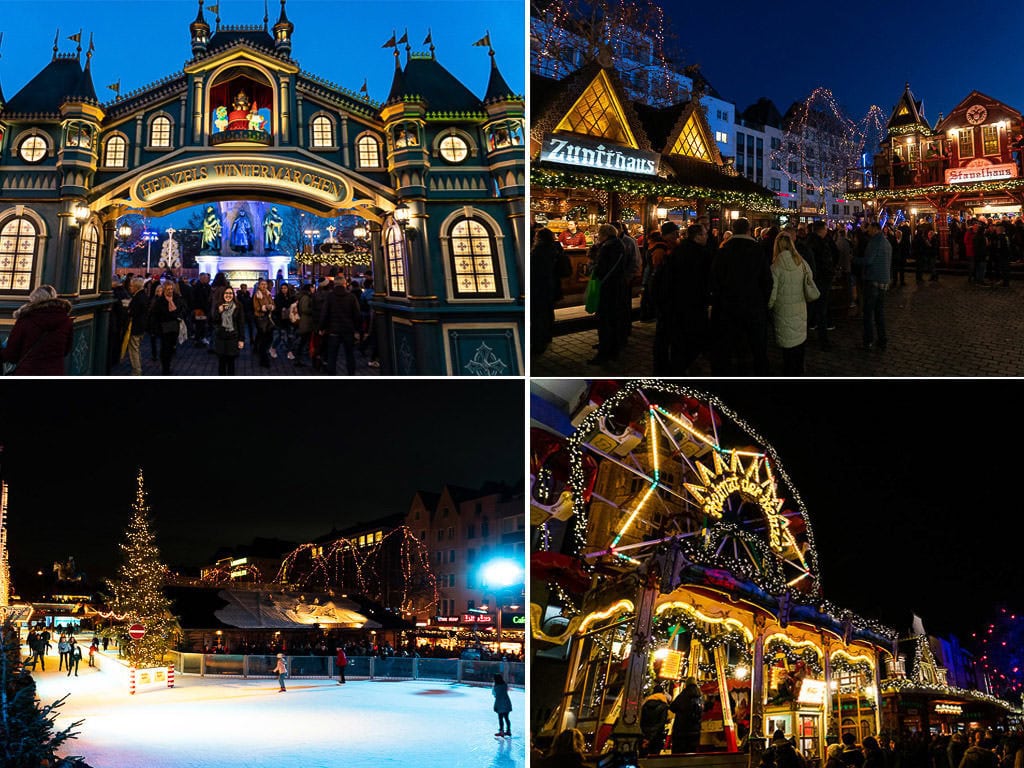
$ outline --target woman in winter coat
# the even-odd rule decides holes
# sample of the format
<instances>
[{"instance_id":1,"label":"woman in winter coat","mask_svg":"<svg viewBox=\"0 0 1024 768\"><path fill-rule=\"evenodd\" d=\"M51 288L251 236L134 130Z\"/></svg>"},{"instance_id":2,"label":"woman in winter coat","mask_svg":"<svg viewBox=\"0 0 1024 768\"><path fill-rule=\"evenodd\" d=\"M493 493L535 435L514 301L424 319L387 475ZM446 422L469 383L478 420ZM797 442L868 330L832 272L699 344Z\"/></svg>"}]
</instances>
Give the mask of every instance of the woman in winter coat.
<instances>
[{"instance_id":1,"label":"woman in winter coat","mask_svg":"<svg viewBox=\"0 0 1024 768\"><path fill-rule=\"evenodd\" d=\"M55 289L49 285L41 285L30 293L28 302L14 311L15 322L2 353L3 362L17 364L14 375L25 376L64 375L64 358L72 349L73 322L70 316L71 303L58 297Z\"/></svg>"},{"instance_id":2,"label":"woman in winter coat","mask_svg":"<svg viewBox=\"0 0 1024 768\"><path fill-rule=\"evenodd\" d=\"M244 333L245 325L244 310L235 297L234 289L228 286L221 293L221 302L213 306L213 348L218 357L218 375L233 376L235 372L235 361L244 346Z\"/></svg>"},{"instance_id":3,"label":"woman in winter coat","mask_svg":"<svg viewBox=\"0 0 1024 768\"><path fill-rule=\"evenodd\" d=\"M787 376L798 376L804 373L804 347L807 336L807 298L804 285L814 286L813 276L810 266L801 257L789 233L785 231L777 236L774 246L771 268L773 284L768 306L773 311L776 342L782 350L783 360L783 374Z\"/></svg>"},{"instance_id":4,"label":"woman in winter coat","mask_svg":"<svg viewBox=\"0 0 1024 768\"><path fill-rule=\"evenodd\" d=\"M596 356L587 362L591 364L602 364L615 359L624 340L624 317L625 298L629 290L625 269L627 259L624 245L612 224L602 224L597 232L592 276L601 279L598 307L596 312L598 331L598 351Z\"/></svg>"},{"instance_id":5,"label":"woman in winter coat","mask_svg":"<svg viewBox=\"0 0 1024 768\"><path fill-rule=\"evenodd\" d=\"M253 295L254 314L256 322L257 333L256 340L256 352L259 357L259 366L264 367L270 367L270 349L273 330L272 313L275 307L274 300L270 293L267 280L261 278Z\"/></svg>"},{"instance_id":6,"label":"woman in winter coat","mask_svg":"<svg viewBox=\"0 0 1024 768\"><path fill-rule=\"evenodd\" d=\"M160 339L160 358L162 369L162 375L167 376L171 374L171 362L176 350L180 328L179 319L183 319L183 311L175 283L168 281L159 288L152 304L150 313L152 325Z\"/></svg>"},{"instance_id":7,"label":"woman in winter coat","mask_svg":"<svg viewBox=\"0 0 1024 768\"><path fill-rule=\"evenodd\" d=\"M511 731L509 713L513 710L508 692L508 686L501 674L495 674L492 689L492 694L494 698L493 710L498 714L499 726L499 732L494 736L503 737L511 737Z\"/></svg>"},{"instance_id":8,"label":"woman in winter coat","mask_svg":"<svg viewBox=\"0 0 1024 768\"><path fill-rule=\"evenodd\" d=\"M311 283L304 283L301 288L296 302L299 318L297 326L297 338L293 348L295 367L304 367L305 363L302 362L303 355L309 355L311 337L316 328L316 318L314 312L314 303Z\"/></svg>"}]
</instances>

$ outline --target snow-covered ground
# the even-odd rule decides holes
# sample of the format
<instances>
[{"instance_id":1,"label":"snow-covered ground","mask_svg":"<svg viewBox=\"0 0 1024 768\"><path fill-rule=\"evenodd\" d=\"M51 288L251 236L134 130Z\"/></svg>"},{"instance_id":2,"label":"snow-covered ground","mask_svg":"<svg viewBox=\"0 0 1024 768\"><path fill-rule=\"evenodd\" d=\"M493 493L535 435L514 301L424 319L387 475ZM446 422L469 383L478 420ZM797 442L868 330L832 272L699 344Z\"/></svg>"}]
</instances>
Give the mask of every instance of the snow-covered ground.
<instances>
[{"instance_id":1,"label":"snow-covered ground","mask_svg":"<svg viewBox=\"0 0 1024 768\"><path fill-rule=\"evenodd\" d=\"M90 668L83 659L77 679L56 671L57 657L47 657L47 672L34 672L41 701L46 705L67 693L71 694L59 713L58 728L84 717L80 735L64 752L83 756L92 768L438 768L524 768L526 748L524 691L511 690L513 739L496 739L497 722L490 689L438 682L351 681L342 686L331 680L288 679L286 693L279 693L276 680L217 679L177 676L175 688L128 695L123 676Z\"/></svg>"}]
</instances>

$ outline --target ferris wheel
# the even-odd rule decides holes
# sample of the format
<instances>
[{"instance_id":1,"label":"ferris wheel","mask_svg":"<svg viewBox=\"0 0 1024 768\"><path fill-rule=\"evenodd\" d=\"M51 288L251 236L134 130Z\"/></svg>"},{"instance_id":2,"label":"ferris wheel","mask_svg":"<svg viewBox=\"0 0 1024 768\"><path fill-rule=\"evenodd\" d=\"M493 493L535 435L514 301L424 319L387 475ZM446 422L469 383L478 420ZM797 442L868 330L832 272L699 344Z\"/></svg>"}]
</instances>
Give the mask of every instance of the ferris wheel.
<instances>
[{"instance_id":1,"label":"ferris wheel","mask_svg":"<svg viewBox=\"0 0 1024 768\"><path fill-rule=\"evenodd\" d=\"M792 590L809 596L821 593L812 530L801 499L773 448L719 398L692 388L654 380L637 380L624 383L594 383L587 401L571 419L575 429L564 442L565 489L548 497L553 519L566 520L568 541L561 552L571 551L587 568L605 573L633 569L667 540L681 542L686 560L703 567L710 578L746 582L767 593L778 595ZM559 466L558 452L549 450L548 468ZM549 490L559 487L549 479L558 474L547 473Z\"/></svg>"}]
</instances>

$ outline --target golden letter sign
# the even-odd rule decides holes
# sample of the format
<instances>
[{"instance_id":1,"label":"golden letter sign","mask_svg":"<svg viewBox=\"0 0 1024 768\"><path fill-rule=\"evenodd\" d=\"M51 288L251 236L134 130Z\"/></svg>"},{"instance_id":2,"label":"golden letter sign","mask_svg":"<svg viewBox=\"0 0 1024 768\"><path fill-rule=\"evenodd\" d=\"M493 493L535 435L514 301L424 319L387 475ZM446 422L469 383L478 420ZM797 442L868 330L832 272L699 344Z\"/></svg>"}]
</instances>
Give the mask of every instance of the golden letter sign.
<instances>
[{"instance_id":1,"label":"golden letter sign","mask_svg":"<svg viewBox=\"0 0 1024 768\"><path fill-rule=\"evenodd\" d=\"M146 207L180 194L186 194L206 188L221 189L236 187L277 189L289 188L291 192L315 198L332 207L338 207L351 199L351 189L344 179L323 169L296 161L247 157L218 156L207 159L197 159L177 163L140 175L131 186L131 198L141 207Z\"/></svg>"}]
</instances>

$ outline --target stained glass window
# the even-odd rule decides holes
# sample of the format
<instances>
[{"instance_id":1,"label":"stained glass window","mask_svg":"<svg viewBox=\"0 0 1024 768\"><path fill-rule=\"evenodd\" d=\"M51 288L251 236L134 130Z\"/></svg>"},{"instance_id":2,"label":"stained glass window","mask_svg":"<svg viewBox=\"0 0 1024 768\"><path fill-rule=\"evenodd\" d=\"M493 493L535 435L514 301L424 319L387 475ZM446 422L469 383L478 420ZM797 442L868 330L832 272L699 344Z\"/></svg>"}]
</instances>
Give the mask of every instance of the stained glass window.
<instances>
[{"instance_id":1,"label":"stained glass window","mask_svg":"<svg viewBox=\"0 0 1024 768\"><path fill-rule=\"evenodd\" d=\"M472 219L462 219L451 228L451 248L455 295L459 297L494 296L499 295L492 235L479 221Z\"/></svg>"},{"instance_id":2,"label":"stained glass window","mask_svg":"<svg viewBox=\"0 0 1024 768\"><path fill-rule=\"evenodd\" d=\"M378 141L371 136L364 136L359 138L357 142L358 152L358 163L360 168L373 168L380 167L380 147Z\"/></svg>"},{"instance_id":3,"label":"stained glass window","mask_svg":"<svg viewBox=\"0 0 1024 768\"><path fill-rule=\"evenodd\" d=\"M446 160L450 162L460 162L468 156L468 147L465 141L460 137L453 135L447 135L441 141L439 147L440 154Z\"/></svg>"},{"instance_id":4,"label":"stained glass window","mask_svg":"<svg viewBox=\"0 0 1024 768\"><path fill-rule=\"evenodd\" d=\"M47 145L45 140L39 136L30 136L20 143L19 152L22 159L28 162L37 162L43 159L46 153Z\"/></svg>"},{"instance_id":5,"label":"stained glass window","mask_svg":"<svg viewBox=\"0 0 1024 768\"><path fill-rule=\"evenodd\" d=\"M404 295L406 291L405 272L405 241L402 233L398 225L393 225L387 230L386 241L386 247L390 293Z\"/></svg>"},{"instance_id":6,"label":"stained glass window","mask_svg":"<svg viewBox=\"0 0 1024 768\"><path fill-rule=\"evenodd\" d=\"M120 136L112 136L106 143L103 164L106 167L125 167L126 149L127 143L124 137Z\"/></svg>"},{"instance_id":7,"label":"stained glass window","mask_svg":"<svg viewBox=\"0 0 1024 768\"><path fill-rule=\"evenodd\" d=\"M29 293L32 285L38 234L36 228L29 219L23 217L10 220L0 230L0 291Z\"/></svg>"},{"instance_id":8,"label":"stained glass window","mask_svg":"<svg viewBox=\"0 0 1024 768\"><path fill-rule=\"evenodd\" d=\"M158 116L152 120L150 127L150 146L155 147L171 147L171 122L169 118L165 116Z\"/></svg>"},{"instance_id":9,"label":"stained glass window","mask_svg":"<svg viewBox=\"0 0 1024 768\"><path fill-rule=\"evenodd\" d=\"M96 287L96 280L99 246L99 237L97 227L88 224L83 231L81 246L81 265L80 290L83 294L95 292Z\"/></svg>"},{"instance_id":10,"label":"stained glass window","mask_svg":"<svg viewBox=\"0 0 1024 768\"><path fill-rule=\"evenodd\" d=\"M333 146L333 126L329 118L321 115L313 118L312 125L312 147L329 147Z\"/></svg>"}]
</instances>

